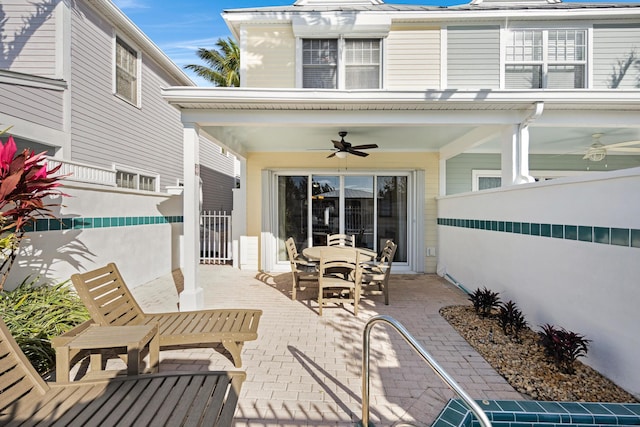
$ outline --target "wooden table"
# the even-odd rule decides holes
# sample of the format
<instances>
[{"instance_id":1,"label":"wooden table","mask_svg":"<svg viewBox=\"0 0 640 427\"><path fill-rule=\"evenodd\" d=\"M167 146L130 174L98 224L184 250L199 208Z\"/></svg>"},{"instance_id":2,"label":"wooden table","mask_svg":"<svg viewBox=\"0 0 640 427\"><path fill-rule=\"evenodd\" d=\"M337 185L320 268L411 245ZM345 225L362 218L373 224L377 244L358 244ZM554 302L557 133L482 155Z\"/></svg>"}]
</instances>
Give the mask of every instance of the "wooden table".
<instances>
[{"instance_id":1,"label":"wooden table","mask_svg":"<svg viewBox=\"0 0 640 427\"><path fill-rule=\"evenodd\" d=\"M374 259L378 255L373 251L366 248L356 248L345 246L314 246L303 249L302 253L309 261L318 262L320 261L320 254L322 249L331 248L337 248L345 251L345 256L348 260L349 254L355 254L356 250L361 256L361 261L369 261ZM355 255L350 256L355 257Z\"/></svg>"},{"instance_id":2,"label":"wooden table","mask_svg":"<svg viewBox=\"0 0 640 427\"><path fill-rule=\"evenodd\" d=\"M159 364L159 348L158 327L156 323L147 325L121 326L104 326L92 325L64 345L56 347L56 381L62 383L69 383L70 355L74 350L89 350L91 354L90 359L91 370L102 371L102 358L101 351L112 349L120 353L126 351L127 375L136 375L141 372L142 352L148 346L149 360L149 367L146 372L157 372Z\"/></svg>"}]
</instances>

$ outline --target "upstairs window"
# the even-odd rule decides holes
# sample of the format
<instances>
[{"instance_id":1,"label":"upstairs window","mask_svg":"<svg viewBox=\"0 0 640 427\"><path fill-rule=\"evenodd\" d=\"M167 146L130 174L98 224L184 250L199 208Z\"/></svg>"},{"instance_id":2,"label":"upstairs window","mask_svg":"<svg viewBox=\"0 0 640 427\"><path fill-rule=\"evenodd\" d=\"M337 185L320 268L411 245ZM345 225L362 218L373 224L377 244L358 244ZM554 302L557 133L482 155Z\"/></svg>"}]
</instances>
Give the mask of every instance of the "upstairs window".
<instances>
[{"instance_id":1,"label":"upstairs window","mask_svg":"<svg viewBox=\"0 0 640 427\"><path fill-rule=\"evenodd\" d=\"M116 38L115 59L115 93L119 96L137 106L138 100L138 53L119 38Z\"/></svg>"},{"instance_id":2,"label":"upstairs window","mask_svg":"<svg viewBox=\"0 0 640 427\"><path fill-rule=\"evenodd\" d=\"M381 87L381 71L380 67L381 61L381 45L379 39L304 39L302 44L303 80L303 88L355 89L377 89Z\"/></svg>"},{"instance_id":3,"label":"upstairs window","mask_svg":"<svg viewBox=\"0 0 640 427\"><path fill-rule=\"evenodd\" d=\"M586 30L581 29L563 30L557 29L542 30L524 29L509 31L506 49L505 78L505 88L510 89L536 89L540 88L559 89L586 88L586 66L587 48L586 41L587 37Z\"/></svg>"}]
</instances>

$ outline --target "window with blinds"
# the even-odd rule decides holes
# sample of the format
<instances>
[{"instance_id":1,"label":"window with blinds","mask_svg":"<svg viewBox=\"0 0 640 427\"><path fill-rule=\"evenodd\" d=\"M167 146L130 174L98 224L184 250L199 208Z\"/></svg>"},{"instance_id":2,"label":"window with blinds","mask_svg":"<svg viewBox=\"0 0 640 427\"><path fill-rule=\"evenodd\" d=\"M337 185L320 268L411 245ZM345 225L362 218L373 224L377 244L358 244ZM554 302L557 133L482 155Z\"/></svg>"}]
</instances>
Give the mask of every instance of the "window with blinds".
<instances>
[{"instance_id":1,"label":"window with blinds","mask_svg":"<svg viewBox=\"0 0 640 427\"><path fill-rule=\"evenodd\" d=\"M137 92L138 82L138 55L136 51L130 47L119 38L116 38L115 65L115 91L117 95L134 104L137 104L138 96Z\"/></svg>"},{"instance_id":2,"label":"window with blinds","mask_svg":"<svg viewBox=\"0 0 640 427\"><path fill-rule=\"evenodd\" d=\"M531 29L509 30L506 48L505 79L505 87L509 89L525 89L548 88L555 89L586 88L587 32L583 29L551 29L547 30Z\"/></svg>"},{"instance_id":3,"label":"window with blinds","mask_svg":"<svg viewBox=\"0 0 640 427\"><path fill-rule=\"evenodd\" d=\"M376 89L381 87L381 44L379 39L304 39L302 51L303 73L303 88L356 89Z\"/></svg>"}]
</instances>

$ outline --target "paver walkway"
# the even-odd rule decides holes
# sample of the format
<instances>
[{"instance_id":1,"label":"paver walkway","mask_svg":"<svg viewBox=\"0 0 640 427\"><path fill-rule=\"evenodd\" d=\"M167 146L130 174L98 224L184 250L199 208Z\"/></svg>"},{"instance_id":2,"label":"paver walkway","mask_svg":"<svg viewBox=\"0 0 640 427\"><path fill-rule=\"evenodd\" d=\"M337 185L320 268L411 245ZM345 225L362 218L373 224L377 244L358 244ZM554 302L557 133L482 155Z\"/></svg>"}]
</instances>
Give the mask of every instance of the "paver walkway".
<instances>
[{"instance_id":1,"label":"paver walkway","mask_svg":"<svg viewBox=\"0 0 640 427\"><path fill-rule=\"evenodd\" d=\"M350 306L324 309L322 318L318 316L314 290L299 292L297 302L290 299L291 273L273 274L241 271L228 266L202 265L199 271L199 279L205 295L205 308L257 308L263 310L258 340L246 343L242 352L243 368L248 376L242 390L235 418L235 426L352 426L361 418L361 362L362 330L367 320L375 314L387 314L400 321L453 378L475 399L522 399L521 395L511 388L456 332L437 312L441 306L469 303L466 294L436 275L391 275L390 306L385 306L382 295L362 298L358 317L354 317ZM453 394L425 363L395 331L384 325L376 325L372 331L371 350L371 404L370 419L378 427L397 425L405 422L428 427ZM215 369L234 370L233 365L226 355L212 349L161 351L160 372ZM176 286L171 275L132 289L133 294L145 311L175 310L178 300Z\"/></svg>"}]
</instances>

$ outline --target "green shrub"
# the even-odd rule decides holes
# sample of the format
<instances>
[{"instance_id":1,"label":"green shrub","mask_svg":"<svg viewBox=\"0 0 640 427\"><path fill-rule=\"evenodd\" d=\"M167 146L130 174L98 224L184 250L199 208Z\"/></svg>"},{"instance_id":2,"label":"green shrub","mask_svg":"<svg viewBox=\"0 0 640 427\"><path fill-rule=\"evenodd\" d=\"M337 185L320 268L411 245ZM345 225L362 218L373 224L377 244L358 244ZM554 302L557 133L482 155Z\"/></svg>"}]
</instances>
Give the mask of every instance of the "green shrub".
<instances>
[{"instance_id":1,"label":"green shrub","mask_svg":"<svg viewBox=\"0 0 640 427\"><path fill-rule=\"evenodd\" d=\"M55 285L37 285L38 279L30 281L27 277L15 290L0 292L0 311L4 320L20 347L39 373L44 374L53 368L55 363L55 353L51 346L50 338L64 333L81 323L90 318L88 312L71 286L66 281Z\"/></svg>"},{"instance_id":2,"label":"green shrub","mask_svg":"<svg viewBox=\"0 0 640 427\"><path fill-rule=\"evenodd\" d=\"M470 295L469 299L473 304L476 313L484 317L490 315L493 309L498 307L500 302L499 293L493 292L484 287L481 291L479 287Z\"/></svg>"}]
</instances>

